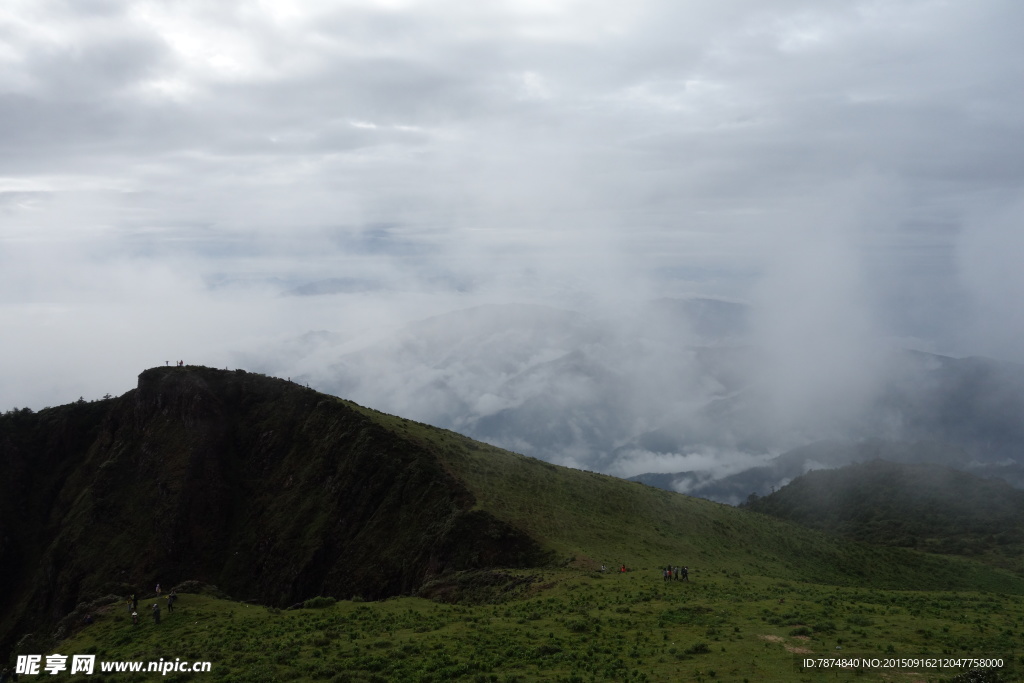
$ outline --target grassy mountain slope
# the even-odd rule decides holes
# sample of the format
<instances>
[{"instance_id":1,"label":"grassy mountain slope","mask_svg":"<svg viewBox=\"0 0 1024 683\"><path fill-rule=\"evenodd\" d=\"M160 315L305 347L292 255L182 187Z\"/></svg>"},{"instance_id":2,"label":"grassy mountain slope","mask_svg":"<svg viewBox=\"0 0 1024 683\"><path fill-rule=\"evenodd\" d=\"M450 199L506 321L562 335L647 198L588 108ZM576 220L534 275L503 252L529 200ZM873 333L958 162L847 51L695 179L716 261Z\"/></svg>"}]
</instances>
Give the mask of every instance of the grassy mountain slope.
<instances>
[{"instance_id":1,"label":"grassy mountain slope","mask_svg":"<svg viewBox=\"0 0 1024 683\"><path fill-rule=\"evenodd\" d=\"M55 408L31 415L6 416L0 425L4 542L0 554L7 590L0 592L0 625L6 638L60 618L85 597L195 579L220 586L233 595L283 606L319 594L376 598L414 591L430 576L481 566L519 566L547 562L547 554L523 532L474 507L474 495L431 454L385 428L348 403L284 381L244 373L197 368L158 368L141 373L138 389L112 401Z\"/></svg>"},{"instance_id":2,"label":"grassy mountain slope","mask_svg":"<svg viewBox=\"0 0 1024 683\"><path fill-rule=\"evenodd\" d=\"M561 559L581 568L594 569L600 565L617 566L622 563L644 569L669 564L689 565L840 585L865 585L893 589L948 589L974 587L1015 592L1023 585L1022 580L969 563L952 562L931 556L862 544L827 536L762 515L604 475L568 469L513 454L446 431L367 411L390 428L405 431L414 442L435 453L474 493L478 507L525 531Z\"/></svg>"},{"instance_id":3,"label":"grassy mountain slope","mask_svg":"<svg viewBox=\"0 0 1024 683\"><path fill-rule=\"evenodd\" d=\"M318 595L375 599L415 593L452 599L506 598L534 583L522 574L540 567L557 574L554 582L625 563L634 589L658 585L657 567L670 563L690 566L696 576L755 577L749 591L788 581L845 586L859 590L978 590L1024 596L1024 579L983 565L844 541L766 516L601 475L562 468L486 446L456 434L381 413L283 381L252 374L193 368L156 368L141 374L138 388L117 399L7 416L0 420L0 466L3 470L2 526L6 533L0 561L11 588L0 595L6 644L35 628L48 629L83 602L192 579L217 585L235 597L281 607ZM616 594L614 604L629 605L633 599ZM719 587L719 597L738 587Z\"/></svg>"}]
</instances>

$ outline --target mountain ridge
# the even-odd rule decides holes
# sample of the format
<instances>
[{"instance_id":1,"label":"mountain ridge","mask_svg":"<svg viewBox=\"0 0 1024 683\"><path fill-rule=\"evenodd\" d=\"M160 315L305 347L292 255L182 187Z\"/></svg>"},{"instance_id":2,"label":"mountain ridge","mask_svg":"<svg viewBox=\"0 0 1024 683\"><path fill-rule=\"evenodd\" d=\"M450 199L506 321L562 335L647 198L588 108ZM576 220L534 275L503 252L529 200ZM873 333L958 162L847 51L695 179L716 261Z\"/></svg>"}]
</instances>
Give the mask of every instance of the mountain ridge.
<instances>
[{"instance_id":1,"label":"mountain ridge","mask_svg":"<svg viewBox=\"0 0 1024 683\"><path fill-rule=\"evenodd\" d=\"M6 584L18 588L4 593L3 613L23 615L18 625L4 620L5 632L31 626L35 614L51 621L72 610L83 594L123 591L123 586L194 579L216 584L228 592L279 606L324 593L376 598L413 591L432 575L481 566L520 566L543 562L546 557L534 541L486 512L473 509L474 496L434 458L407 441L399 446L390 433L345 402L287 382L244 373L188 367L151 369L141 373L138 388L110 401L39 412L40 427L27 437L9 424L0 437L5 471L4 528L9 530L0 557ZM95 425L76 441L65 437L46 420L89 412ZM38 500L35 507L23 510L11 501ZM18 496L18 491L32 491L42 496Z\"/></svg>"}]
</instances>

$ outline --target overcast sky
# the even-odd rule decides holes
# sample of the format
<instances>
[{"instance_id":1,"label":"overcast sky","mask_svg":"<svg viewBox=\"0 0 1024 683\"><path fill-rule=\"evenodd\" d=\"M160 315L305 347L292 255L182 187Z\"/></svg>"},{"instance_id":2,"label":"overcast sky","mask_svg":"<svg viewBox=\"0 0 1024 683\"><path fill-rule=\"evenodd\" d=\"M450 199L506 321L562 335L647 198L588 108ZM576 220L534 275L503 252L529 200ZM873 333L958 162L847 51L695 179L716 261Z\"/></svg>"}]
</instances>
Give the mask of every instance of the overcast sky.
<instances>
[{"instance_id":1,"label":"overcast sky","mask_svg":"<svg viewBox=\"0 0 1024 683\"><path fill-rule=\"evenodd\" d=\"M320 328L351 333L488 301L526 301L573 307L663 296L714 296L756 304L768 338L786 339L825 326L828 344L882 335L922 349L1023 361L1024 233L1024 5L1017 1L819 0L418 2L7 0L0 5L0 408L51 405L128 390L141 370L169 359L223 366L239 348ZM324 279L342 280L347 294L285 297L281 293Z\"/></svg>"}]
</instances>

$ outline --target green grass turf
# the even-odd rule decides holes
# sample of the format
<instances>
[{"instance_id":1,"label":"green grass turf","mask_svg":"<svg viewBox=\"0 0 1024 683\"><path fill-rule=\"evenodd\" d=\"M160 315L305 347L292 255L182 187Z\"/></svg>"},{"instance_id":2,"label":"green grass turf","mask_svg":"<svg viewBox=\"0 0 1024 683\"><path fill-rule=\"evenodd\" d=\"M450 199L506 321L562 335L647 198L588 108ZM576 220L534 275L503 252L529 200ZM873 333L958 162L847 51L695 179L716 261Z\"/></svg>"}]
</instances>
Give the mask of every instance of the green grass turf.
<instances>
[{"instance_id":1,"label":"green grass turf","mask_svg":"<svg viewBox=\"0 0 1024 683\"><path fill-rule=\"evenodd\" d=\"M172 673L162 678L169 681L802 681L940 681L958 671L884 671L880 669L801 671L795 662L804 656L999 656L1007 663L1002 680L1015 680L1022 660L1016 649L1024 622L1024 597L972 592L926 592L844 588L703 569L694 571L690 582L664 582L654 566L623 573L602 574L567 568L534 572L529 589L514 599L497 604L451 605L406 596L376 603L341 601L319 609L279 610L184 593L176 610L156 625L144 610L140 625L133 626L123 605L112 605L59 647L60 654L94 654L103 661L204 660L213 663L210 673ZM106 674L107 681L152 681L157 674ZM75 678L102 682L103 673Z\"/></svg>"}]
</instances>

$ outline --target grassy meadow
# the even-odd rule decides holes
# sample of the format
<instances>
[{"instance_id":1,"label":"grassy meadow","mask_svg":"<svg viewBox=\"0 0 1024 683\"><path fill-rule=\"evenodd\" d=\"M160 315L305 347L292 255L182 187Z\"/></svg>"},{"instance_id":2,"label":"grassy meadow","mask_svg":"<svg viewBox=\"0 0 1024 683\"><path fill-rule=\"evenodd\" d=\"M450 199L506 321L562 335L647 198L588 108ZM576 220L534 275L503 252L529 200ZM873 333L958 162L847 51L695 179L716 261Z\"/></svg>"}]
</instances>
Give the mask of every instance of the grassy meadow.
<instances>
[{"instance_id":1,"label":"grassy meadow","mask_svg":"<svg viewBox=\"0 0 1024 683\"><path fill-rule=\"evenodd\" d=\"M156 626L143 608L141 624L134 626L121 603L97 612L97 620L60 645L61 654L96 654L99 660L206 660L213 663L210 673L168 673L166 681L502 681L937 681L951 679L958 671L800 670L795 663L801 656L830 655L883 657L928 655L999 656L1008 664L999 680L1016 680L1022 659L1016 648L1024 621L1024 598L980 592L878 590L779 580L705 568L691 569L691 582L664 582L657 567L633 567L627 574L591 572L567 568L518 574L523 579L502 603L448 604L408 596L377 602L319 600L322 607L282 610L183 593L175 610ZM107 681L151 681L156 674L108 673ZM95 674L79 680L103 681L103 675Z\"/></svg>"}]
</instances>

